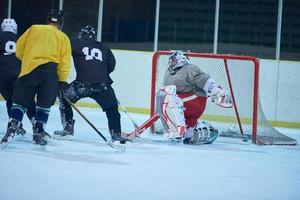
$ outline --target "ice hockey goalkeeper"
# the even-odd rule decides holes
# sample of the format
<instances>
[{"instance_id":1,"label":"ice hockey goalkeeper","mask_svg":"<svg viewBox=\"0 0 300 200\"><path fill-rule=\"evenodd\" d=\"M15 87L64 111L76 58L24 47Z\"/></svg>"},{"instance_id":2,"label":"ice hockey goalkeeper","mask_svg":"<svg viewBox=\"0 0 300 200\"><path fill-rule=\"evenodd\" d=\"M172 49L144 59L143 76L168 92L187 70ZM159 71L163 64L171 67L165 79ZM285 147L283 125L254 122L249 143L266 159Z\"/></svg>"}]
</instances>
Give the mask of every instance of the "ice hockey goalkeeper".
<instances>
[{"instance_id":1,"label":"ice hockey goalkeeper","mask_svg":"<svg viewBox=\"0 0 300 200\"><path fill-rule=\"evenodd\" d=\"M199 122L197 121L204 111L206 106L206 102L208 97L218 105L227 108L233 107L230 93L217 84L209 75L201 71L199 67L191 63L186 53L176 49L169 58L169 67L164 76L163 85L157 93L157 104L156 109L167 132L166 134L169 139L179 139L183 138L183 143L188 144L208 144L213 142L218 136L218 130L214 128L208 122Z\"/></svg>"}]
</instances>

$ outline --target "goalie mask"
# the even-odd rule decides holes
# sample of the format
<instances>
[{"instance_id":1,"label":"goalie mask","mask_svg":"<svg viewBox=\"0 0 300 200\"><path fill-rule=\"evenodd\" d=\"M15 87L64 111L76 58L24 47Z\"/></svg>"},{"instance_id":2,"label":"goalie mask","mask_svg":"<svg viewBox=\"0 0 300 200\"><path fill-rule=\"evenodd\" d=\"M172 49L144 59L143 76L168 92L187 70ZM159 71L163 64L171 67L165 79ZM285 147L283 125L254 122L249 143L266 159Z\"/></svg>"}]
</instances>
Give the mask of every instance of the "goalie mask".
<instances>
[{"instance_id":1,"label":"goalie mask","mask_svg":"<svg viewBox=\"0 0 300 200\"><path fill-rule=\"evenodd\" d=\"M4 19L1 25L1 30L4 32L11 32L15 34L17 34L17 25L14 19Z\"/></svg>"},{"instance_id":2,"label":"goalie mask","mask_svg":"<svg viewBox=\"0 0 300 200\"><path fill-rule=\"evenodd\" d=\"M54 23L58 25L60 30L61 29L62 29L64 22L64 16L63 11L59 10L51 9L49 13L48 14L47 19L48 23Z\"/></svg>"},{"instance_id":3,"label":"goalie mask","mask_svg":"<svg viewBox=\"0 0 300 200\"><path fill-rule=\"evenodd\" d=\"M78 37L80 38L89 39L96 40L96 32L94 28L95 27L89 26L85 26L87 27L82 28L79 33Z\"/></svg>"},{"instance_id":4,"label":"goalie mask","mask_svg":"<svg viewBox=\"0 0 300 200\"><path fill-rule=\"evenodd\" d=\"M185 52L184 52L180 50L177 50L173 52L169 58L169 69L172 71L176 71L176 69L180 68L185 65L188 64L190 64L190 61Z\"/></svg>"}]
</instances>

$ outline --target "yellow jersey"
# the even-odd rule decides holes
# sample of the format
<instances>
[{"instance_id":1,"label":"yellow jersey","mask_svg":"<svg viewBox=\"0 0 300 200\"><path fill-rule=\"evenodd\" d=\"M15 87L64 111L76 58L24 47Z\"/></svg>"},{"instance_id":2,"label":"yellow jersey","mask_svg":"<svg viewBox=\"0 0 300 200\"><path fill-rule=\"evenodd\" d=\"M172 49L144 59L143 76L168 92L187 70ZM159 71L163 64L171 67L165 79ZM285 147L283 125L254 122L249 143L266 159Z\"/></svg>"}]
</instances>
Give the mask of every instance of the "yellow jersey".
<instances>
[{"instance_id":1,"label":"yellow jersey","mask_svg":"<svg viewBox=\"0 0 300 200\"><path fill-rule=\"evenodd\" d=\"M58 64L57 69L57 73L60 81L67 81L71 66L71 46L70 41L67 35L61 31L56 27L52 25L32 25L26 32L21 35L16 44L16 57L22 60L22 64L21 71L19 77L21 77L28 74L40 65L45 64L49 62L53 62Z\"/></svg>"}]
</instances>

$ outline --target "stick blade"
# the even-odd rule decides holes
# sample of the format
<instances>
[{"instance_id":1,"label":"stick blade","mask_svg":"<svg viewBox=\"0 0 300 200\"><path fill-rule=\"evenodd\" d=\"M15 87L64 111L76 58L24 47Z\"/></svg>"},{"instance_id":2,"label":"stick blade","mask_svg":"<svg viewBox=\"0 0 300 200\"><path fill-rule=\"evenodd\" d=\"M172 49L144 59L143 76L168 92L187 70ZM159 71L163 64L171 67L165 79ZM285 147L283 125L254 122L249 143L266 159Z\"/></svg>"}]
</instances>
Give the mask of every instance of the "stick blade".
<instances>
[{"instance_id":1,"label":"stick blade","mask_svg":"<svg viewBox=\"0 0 300 200\"><path fill-rule=\"evenodd\" d=\"M136 137L140 137L140 136L144 131L155 123L160 117L158 114L156 114L150 118L141 125L142 126L136 127L136 129L134 131L128 134L125 134L124 137L131 140L135 139Z\"/></svg>"}]
</instances>

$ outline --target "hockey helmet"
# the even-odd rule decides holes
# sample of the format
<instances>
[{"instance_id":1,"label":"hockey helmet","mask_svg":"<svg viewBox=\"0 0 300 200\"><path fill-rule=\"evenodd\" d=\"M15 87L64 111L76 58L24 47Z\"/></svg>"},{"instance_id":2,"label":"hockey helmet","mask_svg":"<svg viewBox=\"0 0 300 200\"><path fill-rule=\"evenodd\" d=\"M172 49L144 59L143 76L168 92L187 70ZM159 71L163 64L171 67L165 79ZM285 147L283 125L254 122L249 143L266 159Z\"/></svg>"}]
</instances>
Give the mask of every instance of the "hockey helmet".
<instances>
[{"instance_id":1,"label":"hockey helmet","mask_svg":"<svg viewBox=\"0 0 300 200\"><path fill-rule=\"evenodd\" d=\"M78 38L79 36L79 38L90 39L96 40L96 32L94 28L95 27L93 27L89 25L88 26L84 26L86 27L80 29L79 34Z\"/></svg>"},{"instance_id":2,"label":"hockey helmet","mask_svg":"<svg viewBox=\"0 0 300 200\"><path fill-rule=\"evenodd\" d=\"M17 25L14 19L4 19L2 23L1 24L1 29L4 33L4 31L11 32L15 34L17 34Z\"/></svg>"},{"instance_id":3,"label":"hockey helmet","mask_svg":"<svg viewBox=\"0 0 300 200\"><path fill-rule=\"evenodd\" d=\"M174 70L183 66L186 64L190 64L190 61L186 54L187 53L180 50L176 50L174 51L173 52L169 58L169 65L172 70Z\"/></svg>"},{"instance_id":4,"label":"hockey helmet","mask_svg":"<svg viewBox=\"0 0 300 200\"><path fill-rule=\"evenodd\" d=\"M63 11L54 9L51 9L50 12L49 11L47 18L49 24L50 22L58 24L59 28L62 29L64 22L64 16Z\"/></svg>"}]
</instances>

